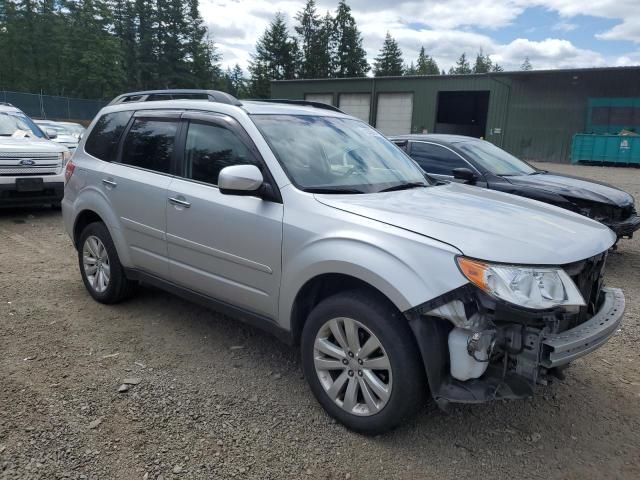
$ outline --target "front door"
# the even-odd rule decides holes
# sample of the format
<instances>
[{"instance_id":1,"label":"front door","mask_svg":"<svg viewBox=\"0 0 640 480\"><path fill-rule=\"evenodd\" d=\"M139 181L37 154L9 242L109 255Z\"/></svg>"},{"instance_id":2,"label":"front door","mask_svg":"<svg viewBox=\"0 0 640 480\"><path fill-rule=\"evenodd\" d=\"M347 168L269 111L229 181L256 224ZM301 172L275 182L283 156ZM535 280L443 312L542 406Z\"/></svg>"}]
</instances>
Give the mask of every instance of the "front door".
<instances>
[{"instance_id":1,"label":"front door","mask_svg":"<svg viewBox=\"0 0 640 480\"><path fill-rule=\"evenodd\" d=\"M248 164L257 165L268 179L268 172L252 142L241 127L228 117L211 114L184 114L184 146L180 168L181 174L174 179L169 187L167 214L167 235L170 275L173 282L213 298L270 318L276 318L281 272L281 255L283 204L255 197L222 194L217 186L219 171L226 166Z\"/></svg>"}]
</instances>

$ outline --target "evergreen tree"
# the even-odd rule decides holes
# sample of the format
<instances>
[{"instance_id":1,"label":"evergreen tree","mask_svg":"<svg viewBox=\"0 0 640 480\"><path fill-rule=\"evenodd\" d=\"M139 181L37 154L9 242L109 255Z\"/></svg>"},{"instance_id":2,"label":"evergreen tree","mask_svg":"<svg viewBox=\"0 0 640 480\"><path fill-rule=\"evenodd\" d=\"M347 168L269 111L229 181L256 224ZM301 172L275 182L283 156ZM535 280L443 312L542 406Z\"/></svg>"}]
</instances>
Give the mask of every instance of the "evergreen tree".
<instances>
[{"instance_id":1,"label":"evergreen tree","mask_svg":"<svg viewBox=\"0 0 640 480\"><path fill-rule=\"evenodd\" d=\"M500 72L504 71L503 67L496 63L497 64L494 64L491 70L493 72Z\"/></svg>"},{"instance_id":2,"label":"evergreen tree","mask_svg":"<svg viewBox=\"0 0 640 480\"><path fill-rule=\"evenodd\" d=\"M416 70L418 75L436 75L440 74L439 68L435 60L430 56L426 54L424 46L422 46L418 56Z\"/></svg>"},{"instance_id":3,"label":"evergreen tree","mask_svg":"<svg viewBox=\"0 0 640 480\"><path fill-rule=\"evenodd\" d=\"M249 67L251 75L250 84L251 96L259 98L270 98L270 81L295 78L297 70L297 65L300 59L300 51L296 40L290 36L282 13L278 12L273 20L259 39L256 45L256 52L252 56Z\"/></svg>"},{"instance_id":4,"label":"evergreen tree","mask_svg":"<svg viewBox=\"0 0 640 480\"><path fill-rule=\"evenodd\" d=\"M525 71L529 71L532 70L532 65L531 65L529 57L527 55L524 60L521 66L521 70Z\"/></svg>"},{"instance_id":5,"label":"evergreen tree","mask_svg":"<svg viewBox=\"0 0 640 480\"><path fill-rule=\"evenodd\" d=\"M375 59L374 64L374 76L400 76L403 72L403 64L402 53L397 43L390 34L391 33L387 32L384 42L379 54Z\"/></svg>"},{"instance_id":6,"label":"evergreen tree","mask_svg":"<svg viewBox=\"0 0 640 480\"><path fill-rule=\"evenodd\" d=\"M468 60L466 56L466 53L462 53L462 54L457 61L455 68L451 68L453 72L448 72L451 73L460 75L463 74L468 74L473 73Z\"/></svg>"},{"instance_id":7,"label":"evergreen tree","mask_svg":"<svg viewBox=\"0 0 640 480\"><path fill-rule=\"evenodd\" d=\"M209 33L199 12L199 4L198 0L188 0L187 24L186 45L187 60L189 63L189 71L191 78L189 82L191 87L196 88L214 88L220 84L222 75L221 69L219 65L221 57L218 53L215 46L210 38Z\"/></svg>"},{"instance_id":8,"label":"evergreen tree","mask_svg":"<svg viewBox=\"0 0 640 480\"><path fill-rule=\"evenodd\" d=\"M493 64L491 59L489 55L484 55L482 48L477 54L475 63L473 69L473 73L487 73L491 71Z\"/></svg>"},{"instance_id":9,"label":"evergreen tree","mask_svg":"<svg viewBox=\"0 0 640 480\"><path fill-rule=\"evenodd\" d=\"M413 61L412 60L409 66L405 65L403 68L405 77L406 76L418 75L417 69Z\"/></svg>"},{"instance_id":10,"label":"evergreen tree","mask_svg":"<svg viewBox=\"0 0 640 480\"><path fill-rule=\"evenodd\" d=\"M340 0L338 5L334 22L334 34L335 50L333 62L333 67L334 75L341 78L350 77L364 77L370 69L366 57L366 52L363 47L363 41L354 19L351 13L351 9L347 4L345 0Z\"/></svg>"},{"instance_id":11,"label":"evergreen tree","mask_svg":"<svg viewBox=\"0 0 640 480\"><path fill-rule=\"evenodd\" d=\"M228 67L224 75L224 90L238 98L242 98L247 96L247 88L243 70L237 63L232 70Z\"/></svg>"},{"instance_id":12,"label":"evergreen tree","mask_svg":"<svg viewBox=\"0 0 640 480\"><path fill-rule=\"evenodd\" d=\"M299 75L303 78L323 78L329 76L331 67L331 55L329 50L332 28L332 20L321 19L316 10L315 0L308 0L304 8L295 17L299 24L295 27L302 56L302 62Z\"/></svg>"}]
</instances>

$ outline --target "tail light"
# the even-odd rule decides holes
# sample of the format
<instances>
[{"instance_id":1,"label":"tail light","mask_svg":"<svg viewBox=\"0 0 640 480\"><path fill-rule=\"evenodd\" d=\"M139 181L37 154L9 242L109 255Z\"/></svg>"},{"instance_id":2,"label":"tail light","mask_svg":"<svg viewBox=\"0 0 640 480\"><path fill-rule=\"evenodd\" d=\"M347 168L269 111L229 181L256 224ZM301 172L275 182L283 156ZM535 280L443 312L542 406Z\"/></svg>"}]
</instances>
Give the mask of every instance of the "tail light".
<instances>
[{"instance_id":1,"label":"tail light","mask_svg":"<svg viewBox=\"0 0 640 480\"><path fill-rule=\"evenodd\" d=\"M72 160L69 160L66 165L65 170L65 183L68 183L75 169L75 166Z\"/></svg>"}]
</instances>

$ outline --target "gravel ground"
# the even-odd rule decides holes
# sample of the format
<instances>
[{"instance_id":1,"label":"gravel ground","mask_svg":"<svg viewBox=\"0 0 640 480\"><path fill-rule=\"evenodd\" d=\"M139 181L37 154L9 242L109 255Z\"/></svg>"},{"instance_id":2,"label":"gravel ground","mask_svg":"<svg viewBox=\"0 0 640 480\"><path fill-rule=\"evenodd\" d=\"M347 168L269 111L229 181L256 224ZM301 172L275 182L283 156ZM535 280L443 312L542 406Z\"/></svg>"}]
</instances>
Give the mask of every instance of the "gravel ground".
<instances>
[{"instance_id":1,"label":"gravel ground","mask_svg":"<svg viewBox=\"0 0 640 480\"><path fill-rule=\"evenodd\" d=\"M237 478L269 479L286 478L352 479L431 478L539 478L543 479L640 478L640 238L623 241L609 259L607 284L624 288L628 303L625 324L610 342L592 355L575 363L564 381L540 389L535 399L475 406L455 406L446 414L428 405L412 423L382 437L368 438L354 434L330 420L313 398L302 376L297 352L261 332L158 291L144 288L134 299L117 306L103 306L91 300L80 279L74 251L62 227L60 213L46 209L0 211L0 478L112 478L116 479ZM640 170L544 165L548 168L608 181L640 197ZM117 392L125 381L132 383L126 393Z\"/></svg>"}]
</instances>

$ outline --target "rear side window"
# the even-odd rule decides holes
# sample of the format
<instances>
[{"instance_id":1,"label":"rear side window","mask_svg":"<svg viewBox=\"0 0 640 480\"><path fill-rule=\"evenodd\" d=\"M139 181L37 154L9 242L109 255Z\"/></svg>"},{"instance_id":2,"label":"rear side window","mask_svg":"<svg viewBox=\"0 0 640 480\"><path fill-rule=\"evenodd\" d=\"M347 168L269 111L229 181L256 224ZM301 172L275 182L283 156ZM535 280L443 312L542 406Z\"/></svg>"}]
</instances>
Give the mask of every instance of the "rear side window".
<instances>
[{"instance_id":1,"label":"rear side window","mask_svg":"<svg viewBox=\"0 0 640 480\"><path fill-rule=\"evenodd\" d=\"M426 143L414 142L411 146L411 156L420 166L426 173L453 176L452 170L456 168L467 168L470 166L457 155L444 147L438 145Z\"/></svg>"},{"instance_id":2,"label":"rear side window","mask_svg":"<svg viewBox=\"0 0 640 480\"><path fill-rule=\"evenodd\" d=\"M85 151L95 157L105 161L116 161L118 144L122 134L132 115L131 111L104 114L98 121L90 133L85 145Z\"/></svg>"},{"instance_id":3,"label":"rear side window","mask_svg":"<svg viewBox=\"0 0 640 480\"><path fill-rule=\"evenodd\" d=\"M185 157L185 177L191 179L211 184L217 185L220 171L227 166L252 164L259 166L245 145L235 133L228 129L218 125L195 123L191 122L187 135Z\"/></svg>"},{"instance_id":4,"label":"rear side window","mask_svg":"<svg viewBox=\"0 0 640 480\"><path fill-rule=\"evenodd\" d=\"M174 121L169 121L152 119L136 118L124 141L120 163L163 173L170 173L178 123Z\"/></svg>"}]
</instances>

